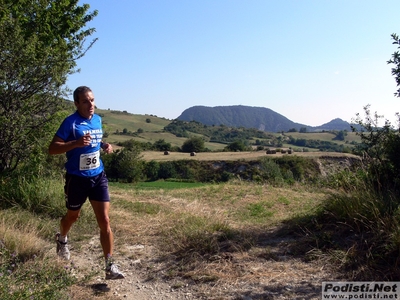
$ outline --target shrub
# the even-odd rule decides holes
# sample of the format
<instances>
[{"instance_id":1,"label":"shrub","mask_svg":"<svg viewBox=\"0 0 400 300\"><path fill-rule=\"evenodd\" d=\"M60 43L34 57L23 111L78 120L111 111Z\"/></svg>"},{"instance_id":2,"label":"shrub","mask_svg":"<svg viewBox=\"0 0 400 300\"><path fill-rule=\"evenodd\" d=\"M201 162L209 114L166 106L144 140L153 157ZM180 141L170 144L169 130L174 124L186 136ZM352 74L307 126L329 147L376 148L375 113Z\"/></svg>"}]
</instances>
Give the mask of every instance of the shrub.
<instances>
[{"instance_id":1,"label":"shrub","mask_svg":"<svg viewBox=\"0 0 400 300\"><path fill-rule=\"evenodd\" d=\"M159 170L160 168L160 164L156 161L153 160L145 164L144 171L148 180L153 180L153 181L158 179Z\"/></svg>"},{"instance_id":2,"label":"shrub","mask_svg":"<svg viewBox=\"0 0 400 300\"><path fill-rule=\"evenodd\" d=\"M227 146L225 148L230 151L246 151L248 147L246 146L244 142L240 140L237 140L231 143Z\"/></svg>"},{"instance_id":3,"label":"shrub","mask_svg":"<svg viewBox=\"0 0 400 300\"><path fill-rule=\"evenodd\" d=\"M137 148L128 149L130 148L124 148L124 149L116 151L110 154L102 156L102 157L107 175L111 180L115 179L117 181L125 181L130 183L139 181L142 177L143 170L144 166L144 162L141 158L140 154L140 150Z\"/></svg>"},{"instance_id":4,"label":"shrub","mask_svg":"<svg viewBox=\"0 0 400 300\"><path fill-rule=\"evenodd\" d=\"M59 176L59 180L48 178L25 177L21 175L12 175L14 176L0 178L0 195L1 199L0 204L2 208L16 207L28 210L28 211L54 217L60 217L65 207L63 188L64 183L61 175Z\"/></svg>"},{"instance_id":5,"label":"shrub","mask_svg":"<svg viewBox=\"0 0 400 300\"><path fill-rule=\"evenodd\" d=\"M203 152L204 150L204 140L200 137L192 137L184 142L182 146L182 152L190 153L191 152Z\"/></svg>"},{"instance_id":6,"label":"shrub","mask_svg":"<svg viewBox=\"0 0 400 300\"><path fill-rule=\"evenodd\" d=\"M154 141L153 148L154 150L163 151L170 151L171 149L171 143L166 142L164 139L160 139L155 142Z\"/></svg>"},{"instance_id":7,"label":"shrub","mask_svg":"<svg viewBox=\"0 0 400 300\"><path fill-rule=\"evenodd\" d=\"M277 182L282 181L283 177L280 169L278 164L273 160L268 158L263 158L261 161L261 166L260 168L262 172L261 175L264 180Z\"/></svg>"},{"instance_id":8,"label":"shrub","mask_svg":"<svg viewBox=\"0 0 400 300\"><path fill-rule=\"evenodd\" d=\"M364 121L358 113L352 129L361 137L361 143L356 145L355 152L363 157L364 168L360 169L356 172L341 172L330 178L328 183L335 187L335 192L323 204L311 226L319 228L315 234L317 247L321 249L343 249L347 258L341 261L342 266L351 270L352 279L361 280L396 280L400 275L398 267L398 258L400 253L400 159L398 154L400 147L399 129L393 127L389 121L385 119L383 127L378 123L384 118L376 113L371 113L369 104L364 109L365 117ZM396 65L391 74L396 76L397 85L400 86L400 53L396 51L388 62ZM397 35L392 35L395 44L400 45L400 41ZM394 95L399 96L400 88ZM400 116L396 115L400 121Z\"/></svg>"},{"instance_id":9,"label":"shrub","mask_svg":"<svg viewBox=\"0 0 400 300\"><path fill-rule=\"evenodd\" d=\"M177 174L175 167L173 162L169 161L165 162L161 162L160 165L158 173L158 178L163 179L171 178L175 178Z\"/></svg>"}]
</instances>

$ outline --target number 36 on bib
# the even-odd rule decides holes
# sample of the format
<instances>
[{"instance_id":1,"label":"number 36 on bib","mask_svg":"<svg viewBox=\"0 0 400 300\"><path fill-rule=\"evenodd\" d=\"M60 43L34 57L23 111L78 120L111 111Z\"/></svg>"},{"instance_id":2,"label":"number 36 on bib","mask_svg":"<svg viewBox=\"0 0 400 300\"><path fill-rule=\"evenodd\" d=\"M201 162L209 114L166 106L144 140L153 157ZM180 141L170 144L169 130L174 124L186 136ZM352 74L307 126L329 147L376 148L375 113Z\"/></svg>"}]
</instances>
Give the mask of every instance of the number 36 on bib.
<instances>
[{"instance_id":1,"label":"number 36 on bib","mask_svg":"<svg viewBox=\"0 0 400 300\"><path fill-rule=\"evenodd\" d=\"M80 157L80 162L79 167L81 171L86 170L96 169L96 168L100 167L100 155L99 151L97 151L92 153L82 154Z\"/></svg>"}]
</instances>

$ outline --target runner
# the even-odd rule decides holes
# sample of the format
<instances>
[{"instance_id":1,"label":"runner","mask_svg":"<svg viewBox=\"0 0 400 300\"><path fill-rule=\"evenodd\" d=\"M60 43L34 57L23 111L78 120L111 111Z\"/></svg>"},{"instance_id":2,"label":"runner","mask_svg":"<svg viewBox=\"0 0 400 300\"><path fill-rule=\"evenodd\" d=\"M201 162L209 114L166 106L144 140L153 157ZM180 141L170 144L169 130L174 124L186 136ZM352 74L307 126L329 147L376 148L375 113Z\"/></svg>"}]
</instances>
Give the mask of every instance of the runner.
<instances>
[{"instance_id":1,"label":"runner","mask_svg":"<svg viewBox=\"0 0 400 300\"><path fill-rule=\"evenodd\" d=\"M80 214L81 208L88 198L94 211L100 230L100 240L105 259L106 279L121 279L125 277L113 260L113 234L110 225L109 217L110 199L108 189L108 182L100 156L100 148L106 153L112 153L112 146L108 143L102 143L102 126L101 117L94 113L95 107L95 101L93 93L89 87L81 86L73 92L74 103L77 109L75 113L67 117L62 123L55 135L49 147L49 155L66 153L67 160L66 165L65 189L67 213L60 221L60 232L56 234L57 253L62 259L70 260L70 253L67 241L67 235L74 222L76 222Z\"/></svg>"}]
</instances>

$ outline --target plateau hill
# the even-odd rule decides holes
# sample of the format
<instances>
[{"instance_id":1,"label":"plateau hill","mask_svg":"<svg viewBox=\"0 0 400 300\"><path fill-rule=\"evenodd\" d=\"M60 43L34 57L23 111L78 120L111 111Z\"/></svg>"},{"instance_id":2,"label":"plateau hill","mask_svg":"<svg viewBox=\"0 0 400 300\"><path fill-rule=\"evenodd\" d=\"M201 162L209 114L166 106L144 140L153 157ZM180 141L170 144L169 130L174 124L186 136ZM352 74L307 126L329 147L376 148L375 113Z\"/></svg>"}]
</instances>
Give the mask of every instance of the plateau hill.
<instances>
[{"instance_id":1,"label":"plateau hill","mask_svg":"<svg viewBox=\"0 0 400 300\"><path fill-rule=\"evenodd\" d=\"M196 121L206 125L222 125L233 127L255 128L262 131L273 132L287 131L295 128L298 132L301 128L305 128L309 131L336 130L345 130L352 131L349 123L338 118L320 126L314 127L294 122L280 114L270 109L262 107L254 107L239 105L235 106L218 106L214 107L198 106L191 107L182 112L182 114L176 119L183 121Z\"/></svg>"}]
</instances>

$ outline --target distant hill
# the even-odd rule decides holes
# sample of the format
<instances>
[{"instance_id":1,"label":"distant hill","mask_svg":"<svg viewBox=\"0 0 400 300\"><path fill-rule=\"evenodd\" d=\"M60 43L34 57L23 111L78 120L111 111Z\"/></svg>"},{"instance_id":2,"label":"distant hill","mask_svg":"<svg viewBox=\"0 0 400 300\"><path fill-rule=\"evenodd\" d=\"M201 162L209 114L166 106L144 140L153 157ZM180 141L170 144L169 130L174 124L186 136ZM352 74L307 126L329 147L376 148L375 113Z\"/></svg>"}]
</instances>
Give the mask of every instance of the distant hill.
<instances>
[{"instance_id":1,"label":"distant hill","mask_svg":"<svg viewBox=\"0 0 400 300\"><path fill-rule=\"evenodd\" d=\"M317 127L313 127L315 131L316 130L320 131L325 130L346 130L350 131L352 126L358 127L358 125L352 124L349 123L339 118L335 118L337 119L334 119L329 122Z\"/></svg>"},{"instance_id":2,"label":"distant hill","mask_svg":"<svg viewBox=\"0 0 400 300\"><path fill-rule=\"evenodd\" d=\"M262 131L272 132L287 131L294 128L299 131L302 128L307 128L308 132L327 130L346 130L351 131L351 125L347 122L337 118L320 126L315 127L293 122L282 115L270 109L262 107L254 107L239 105L235 106L218 106L214 107L198 106L191 107L182 112L182 114L176 119L183 121L196 121L206 125L223 125L235 127L255 128Z\"/></svg>"}]
</instances>

